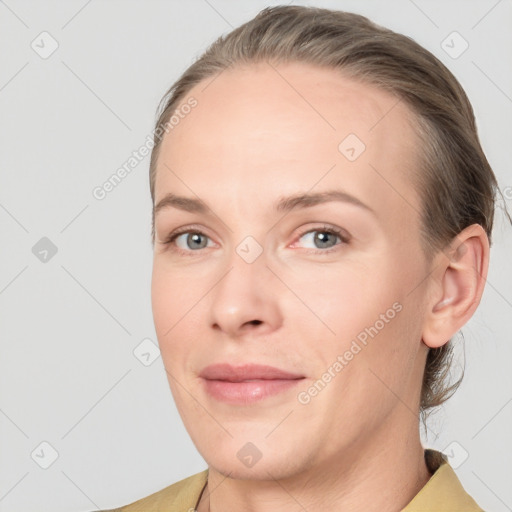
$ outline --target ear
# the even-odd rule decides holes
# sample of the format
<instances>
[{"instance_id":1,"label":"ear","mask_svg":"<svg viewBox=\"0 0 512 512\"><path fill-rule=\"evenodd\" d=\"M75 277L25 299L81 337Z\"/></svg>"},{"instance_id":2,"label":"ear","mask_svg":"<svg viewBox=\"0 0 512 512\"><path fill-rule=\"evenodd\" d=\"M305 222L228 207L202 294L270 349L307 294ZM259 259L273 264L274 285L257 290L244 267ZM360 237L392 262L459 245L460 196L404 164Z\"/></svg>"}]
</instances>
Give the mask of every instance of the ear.
<instances>
[{"instance_id":1,"label":"ear","mask_svg":"<svg viewBox=\"0 0 512 512\"><path fill-rule=\"evenodd\" d=\"M478 223L467 227L454 238L447 250L442 251L436 255L433 261L435 269L430 278L434 280L426 314L422 338L425 345L431 348L437 348L447 343L471 317L480 303L486 281L489 261L489 241L485 231Z\"/></svg>"}]
</instances>

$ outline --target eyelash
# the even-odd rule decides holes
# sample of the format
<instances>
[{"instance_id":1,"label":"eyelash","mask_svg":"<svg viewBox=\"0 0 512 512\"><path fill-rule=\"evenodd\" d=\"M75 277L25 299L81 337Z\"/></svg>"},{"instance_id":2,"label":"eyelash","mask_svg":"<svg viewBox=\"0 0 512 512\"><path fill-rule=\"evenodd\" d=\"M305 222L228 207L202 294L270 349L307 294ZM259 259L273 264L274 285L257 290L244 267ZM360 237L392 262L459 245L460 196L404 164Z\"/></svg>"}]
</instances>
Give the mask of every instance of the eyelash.
<instances>
[{"instance_id":1,"label":"eyelash","mask_svg":"<svg viewBox=\"0 0 512 512\"><path fill-rule=\"evenodd\" d=\"M344 231L336 228L324 225L324 226L312 229L305 230L299 234L298 239L311 232L319 232L332 234L340 238L341 242L330 248L324 249L309 250L308 254L324 254L333 252L339 250L340 246L348 244L351 238L347 236ZM195 252L200 254L201 250L192 251L192 250L185 251L175 246L174 242L177 237L184 233L191 234L197 234L208 237L207 235L198 229L194 229L194 226L188 226L177 230L170 234L165 240L160 243L165 246L173 246L171 250L181 255L188 256L196 256Z\"/></svg>"}]
</instances>

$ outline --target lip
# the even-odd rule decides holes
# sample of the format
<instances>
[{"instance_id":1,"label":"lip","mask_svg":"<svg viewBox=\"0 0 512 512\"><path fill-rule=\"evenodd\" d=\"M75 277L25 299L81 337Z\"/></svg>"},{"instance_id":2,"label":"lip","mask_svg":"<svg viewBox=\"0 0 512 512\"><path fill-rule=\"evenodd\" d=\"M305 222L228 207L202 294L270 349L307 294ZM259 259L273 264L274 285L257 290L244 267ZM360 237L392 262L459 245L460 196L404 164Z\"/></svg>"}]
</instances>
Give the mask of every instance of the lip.
<instances>
[{"instance_id":1,"label":"lip","mask_svg":"<svg viewBox=\"0 0 512 512\"><path fill-rule=\"evenodd\" d=\"M304 376L266 365L248 364L237 366L224 363L206 366L199 375L203 380L207 393L217 400L233 404L250 404L289 390L297 385L299 381L305 378Z\"/></svg>"},{"instance_id":2,"label":"lip","mask_svg":"<svg viewBox=\"0 0 512 512\"><path fill-rule=\"evenodd\" d=\"M200 373L200 377L210 380L220 380L234 382L240 382L246 380L289 380L303 378L303 376L282 370L271 366L255 364L246 364L237 366L233 366L228 363L212 364L204 368Z\"/></svg>"}]
</instances>

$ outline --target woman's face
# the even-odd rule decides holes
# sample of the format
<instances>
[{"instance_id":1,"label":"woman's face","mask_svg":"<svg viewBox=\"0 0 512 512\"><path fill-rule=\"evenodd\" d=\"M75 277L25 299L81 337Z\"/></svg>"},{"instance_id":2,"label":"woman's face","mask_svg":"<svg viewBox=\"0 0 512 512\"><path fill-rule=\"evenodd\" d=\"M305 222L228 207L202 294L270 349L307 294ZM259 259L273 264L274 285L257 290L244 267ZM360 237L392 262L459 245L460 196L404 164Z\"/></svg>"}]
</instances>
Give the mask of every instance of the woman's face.
<instances>
[{"instance_id":1,"label":"woman's face","mask_svg":"<svg viewBox=\"0 0 512 512\"><path fill-rule=\"evenodd\" d=\"M167 200L156 212L152 300L155 327L172 394L190 436L209 466L237 478L282 478L369 450L375 450L419 421L416 412L427 348L421 342L428 270L420 245L419 199L408 178L415 165L417 140L411 128L411 115L404 103L376 88L353 81L333 71L295 63L273 67L264 63L227 71L196 86L184 101L193 96L198 103L165 136L158 161L154 204ZM246 365L266 365L287 373L281 374ZM191 199L171 201L169 194ZM207 366L230 364L215 371ZM172 243L163 243L179 230ZM309 195L314 198L289 199Z\"/></svg>"}]
</instances>

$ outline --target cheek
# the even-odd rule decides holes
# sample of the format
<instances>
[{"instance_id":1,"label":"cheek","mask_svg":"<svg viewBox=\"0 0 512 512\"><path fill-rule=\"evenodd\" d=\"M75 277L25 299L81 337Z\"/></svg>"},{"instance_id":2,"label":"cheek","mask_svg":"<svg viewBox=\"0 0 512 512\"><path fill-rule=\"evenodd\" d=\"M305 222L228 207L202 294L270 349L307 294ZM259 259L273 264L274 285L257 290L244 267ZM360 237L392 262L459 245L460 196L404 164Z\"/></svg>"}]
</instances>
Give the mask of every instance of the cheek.
<instances>
[{"instance_id":1,"label":"cheek","mask_svg":"<svg viewBox=\"0 0 512 512\"><path fill-rule=\"evenodd\" d=\"M155 260L153 267L151 286L151 296L153 313L156 329L161 333L166 334L171 328L173 333L179 327L180 319L184 318L187 313L199 300L204 291L201 290L198 281L192 281L179 270L170 270L163 264Z\"/></svg>"},{"instance_id":2,"label":"cheek","mask_svg":"<svg viewBox=\"0 0 512 512\"><path fill-rule=\"evenodd\" d=\"M151 286L151 295L153 318L161 353L166 367L168 363L174 361L174 356L178 356L179 348L179 344L175 341L182 339L183 335L181 333L186 324L187 316L186 318L187 310L190 310L189 300L186 296L188 292L174 275L168 272L163 271L156 263L153 268L153 272ZM168 357L171 349L173 357Z\"/></svg>"},{"instance_id":3,"label":"cheek","mask_svg":"<svg viewBox=\"0 0 512 512\"><path fill-rule=\"evenodd\" d=\"M318 332L322 341L309 347L314 353L313 359L320 363L316 369L316 373L324 371L342 356L343 372L343 380L350 375L364 373L363 379L374 378L368 371L368 367L375 367L375 371L388 373L386 365L391 364L395 367L408 363L415 339L409 335L411 330L404 303L405 297L403 284L395 266L389 259L382 256L372 262L351 262L341 267L327 266L311 275L308 280L295 280L294 288L308 306L310 313L301 307L301 314L297 321L304 332Z\"/></svg>"},{"instance_id":4,"label":"cheek","mask_svg":"<svg viewBox=\"0 0 512 512\"><path fill-rule=\"evenodd\" d=\"M346 397L347 408L356 411L361 403L371 404L375 418L397 403L397 396L408 403L416 381L419 376L415 374L416 362L421 344L421 326L417 305L398 288L392 288L393 283L389 283L389 290L374 290L373 294L365 294L366 301L361 304L360 311L353 309L346 322L339 318L337 326L341 334L330 358L336 361L336 354L341 355L344 367L337 382L339 394ZM352 307L351 302L346 311ZM415 405L411 401L410 408Z\"/></svg>"},{"instance_id":5,"label":"cheek","mask_svg":"<svg viewBox=\"0 0 512 512\"><path fill-rule=\"evenodd\" d=\"M172 317L174 314L176 303L176 294L172 293L173 287L169 285L168 278L159 271L158 266L154 263L151 286L151 296L153 316L156 330L160 341L163 340L159 337L163 334L172 326Z\"/></svg>"},{"instance_id":6,"label":"cheek","mask_svg":"<svg viewBox=\"0 0 512 512\"><path fill-rule=\"evenodd\" d=\"M409 392L411 373L414 368L414 360L416 352L414 340L410 335L410 321L407 317L407 310L396 303L388 309L385 299L382 308L367 303L364 315L354 315L345 322L340 319L336 326L340 334L317 354L317 359L322 361L315 376L325 382L331 380L316 406L326 408L336 403L336 410L331 412L343 425L346 417L355 418L362 414L361 418L354 422L371 422L386 415L397 401L397 394L407 400L405 396ZM330 370L336 376L331 379L324 373ZM347 429L353 428L345 425Z\"/></svg>"},{"instance_id":7,"label":"cheek","mask_svg":"<svg viewBox=\"0 0 512 512\"><path fill-rule=\"evenodd\" d=\"M180 291L180 287L168 272L163 271L158 265L154 263L151 285L151 294L153 319L161 356L169 386L176 405L182 416L187 414L187 398L183 396L179 383L183 382L187 356L186 344L180 341L186 339L183 330L186 325L186 308L184 310L183 295Z\"/></svg>"},{"instance_id":8,"label":"cheek","mask_svg":"<svg viewBox=\"0 0 512 512\"><path fill-rule=\"evenodd\" d=\"M321 328L323 323L337 339L337 343L340 348L344 345L343 340L349 341L365 328L371 326L379 319L379 315L389 309L397 299L397 295L388 283L393 280L385 273L386 265L382 262L365 262L353 260L348 260L339 265L327 265L323 267L302 269L298 267L294 273L295 278L289 281L296 294L308 308L310 312L304 312L302 307L300 322L310 324L314 322Z\"/></svg>"},{"instance_id":9,"label":"cheek","mask_svg":"<svg viewBox=\"0 0 512 512\"><path fill-rule=\"evenodd\" d=\"M188 378L192 362L200 348L199 346L204 337L199 335L200 331L204 334L207 315L207 301L203 300L212 283L198 275L185 272L180 269L169 269L165 262L154 261L151 285L151 294L153 319L163 363L167 371L174 375ZM170 381L171 387L175 384Z\"/></svg>"}]
</instances>

